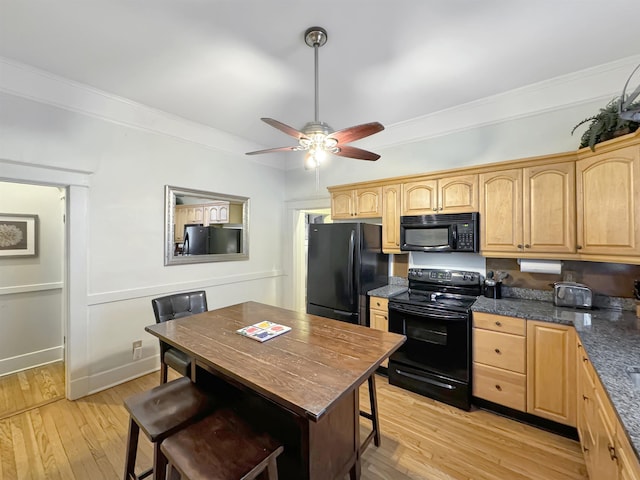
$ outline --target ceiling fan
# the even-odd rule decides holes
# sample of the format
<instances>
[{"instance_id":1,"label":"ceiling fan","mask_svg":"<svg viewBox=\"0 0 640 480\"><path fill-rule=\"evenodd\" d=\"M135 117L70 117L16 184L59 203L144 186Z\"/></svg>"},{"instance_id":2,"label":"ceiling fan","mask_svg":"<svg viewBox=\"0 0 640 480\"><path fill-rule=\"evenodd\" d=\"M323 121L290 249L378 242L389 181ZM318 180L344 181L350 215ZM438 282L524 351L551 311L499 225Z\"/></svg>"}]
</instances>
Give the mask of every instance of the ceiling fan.
<instances>
[{"instance_id":1,"label":"ceiling fan","mask_svg":"<svg viewBox=\"0 0 640 480\"><path fill-rule=\"evenodd\" d=\"M634 74L640 69L640 64L633 71L625 84L620 98L619 107L619 117L625 120L636 122L640 122L640 101L634 103L634 101L640 94L640 83L633 92L628 95L626 94L626 90Z\"/></svg>"},{"instance_id":2,"label":"ceiling fan","mask_svg":"<svg viewBox=\"0 0 640 480\"><path fill-rule=\"evenodd\" d=\"M319 121L318 65L318 49L327 42L327 33L325 29L320 27L311 27L306 30L304 37L307 46L314 48L315 58L315 114L314 121L308 122L301 130L297 130L283 123L271 118L261 118L261 120L286 134L298 139L298 145L294 146L273 148L246 153L251 155L283 151L308 151L305 161L305 168L317 168L328 153L339 156L363 160L375 161L380 158L380 155L355 147L346 144L366 137L384 130L384 126L377 122L363 124L336 131L334 131L327 123Z\"/></svg>"}]
</instances>

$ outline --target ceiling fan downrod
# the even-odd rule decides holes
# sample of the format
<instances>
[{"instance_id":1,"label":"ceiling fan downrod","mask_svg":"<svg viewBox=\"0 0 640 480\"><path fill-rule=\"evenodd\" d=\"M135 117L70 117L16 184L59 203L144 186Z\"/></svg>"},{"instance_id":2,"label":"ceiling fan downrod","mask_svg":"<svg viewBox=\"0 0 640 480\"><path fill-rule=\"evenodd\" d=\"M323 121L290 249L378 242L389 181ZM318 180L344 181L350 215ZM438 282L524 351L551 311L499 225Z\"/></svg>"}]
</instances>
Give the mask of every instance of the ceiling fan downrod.
<instances>
[{"instance_id":1,"label":"ceiling fan downrod","mask_svg":"<svg viewBox=\"0 0 640 480\"><path fill-rule=\"evenodd\" d=\"M321 27L310 27L305 32L305 43L310 47L314 48L314 56L315 64L314 62L315 82L315 110L314 108L315 116L314 121L318 123L320 122L319 117L319 47L320 47L326 44L328 38L326 30Z\"/></svg>"}]
</instances>

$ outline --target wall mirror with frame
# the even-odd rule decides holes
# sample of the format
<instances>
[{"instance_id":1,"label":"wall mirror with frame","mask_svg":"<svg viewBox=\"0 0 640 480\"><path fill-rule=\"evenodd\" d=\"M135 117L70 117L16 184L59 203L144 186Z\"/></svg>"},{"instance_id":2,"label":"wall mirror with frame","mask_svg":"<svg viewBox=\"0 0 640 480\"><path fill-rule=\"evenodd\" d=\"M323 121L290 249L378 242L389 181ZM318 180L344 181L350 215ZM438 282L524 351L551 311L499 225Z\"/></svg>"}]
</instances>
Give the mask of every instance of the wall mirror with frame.
<instances>
[{"instance_id":1,"label":"wall mirror with frame","mask_svg":"<svg viewBox=\"0 0 640 480\"><path fill-rule=\"evenodd\" d=\"M166 185L165 190L165 225L164 230L165 252L165 265L171 265L240 260L249 259L249 247L248 243L249 231L249 198L177 187Z\"/></svg>"}]
</instances>

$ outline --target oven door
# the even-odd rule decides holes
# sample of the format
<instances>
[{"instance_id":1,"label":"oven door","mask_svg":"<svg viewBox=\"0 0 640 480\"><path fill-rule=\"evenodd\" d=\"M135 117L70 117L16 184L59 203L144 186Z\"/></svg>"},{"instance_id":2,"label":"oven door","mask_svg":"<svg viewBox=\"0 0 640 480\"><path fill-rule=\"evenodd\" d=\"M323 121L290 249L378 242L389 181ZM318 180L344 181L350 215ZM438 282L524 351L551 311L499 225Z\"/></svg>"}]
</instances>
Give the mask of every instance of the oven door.
<instances>
[{"instance_id":1,"label":"oven door","mask_svg":"<svg viewBox=\"0 0 640 480\"><path fill-rule=\"evenodd\" d=\"M469 314L465 312L451 312L425 309L421 307L389 302L389 331L405 335L407 339L403 345L390 359L408 366L431 372L462 382L468 382L470 374L470 327Z\"/></svg>"},{"instance_id":2,"label":"oven door","mask_svg":"<svg viewBox=\"0 0 640 480\"><path fill-rule=\"evenodd\" d=\"M469 315L465 313L416 311L414 306L402 304L396 304L389 302L389 331L405 334L407 339L403 346L390 357L388 369L389 383L466 410L471 409L470 360L470 326Z\"/></svg>"}]
</instances>

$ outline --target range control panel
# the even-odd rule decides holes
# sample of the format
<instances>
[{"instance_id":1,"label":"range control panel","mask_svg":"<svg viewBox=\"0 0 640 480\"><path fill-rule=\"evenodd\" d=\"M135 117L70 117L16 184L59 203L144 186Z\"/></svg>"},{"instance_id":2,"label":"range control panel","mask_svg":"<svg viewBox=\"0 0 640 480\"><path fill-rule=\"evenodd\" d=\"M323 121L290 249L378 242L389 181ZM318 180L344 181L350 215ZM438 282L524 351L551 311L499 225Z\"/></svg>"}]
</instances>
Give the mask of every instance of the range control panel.
<instances>
[{"instance_id":1,"label":"range control panel","mask_svg":"<svg viewBox=\"0 0 640 480\"><path fill-rule=\"evenodd\" d=\"M408 280L429 283L439 283L449 285L479 285L482 280L480 273L476 272L454 270L436 269L410 268L408 272Z\"/></svg>"}]
</instances>

